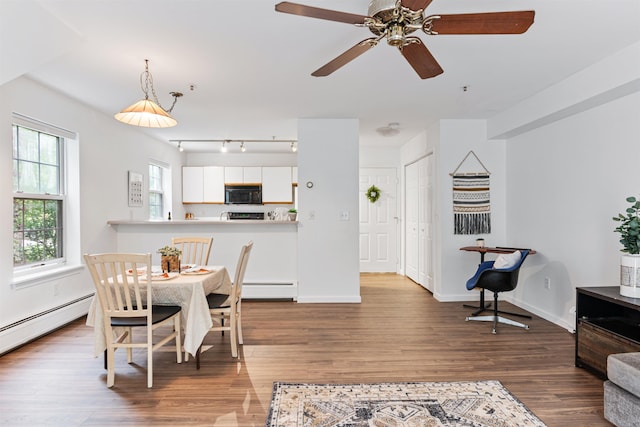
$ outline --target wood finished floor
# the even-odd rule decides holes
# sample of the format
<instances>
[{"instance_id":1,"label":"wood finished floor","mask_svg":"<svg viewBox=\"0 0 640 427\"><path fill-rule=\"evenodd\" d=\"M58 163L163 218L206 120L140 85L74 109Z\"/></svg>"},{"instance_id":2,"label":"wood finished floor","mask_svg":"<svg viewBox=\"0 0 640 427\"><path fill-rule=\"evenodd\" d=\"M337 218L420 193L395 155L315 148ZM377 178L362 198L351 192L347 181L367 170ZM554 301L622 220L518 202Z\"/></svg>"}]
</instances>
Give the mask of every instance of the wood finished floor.
<instances>
[{"instance_id":1,"label":"wood finished floor","mask_svg":"<svg viewBox=\"0 0 640 427\"><path fill-rule=\"evenodd\" d=\"M574 367L574 336L567 331L538 317L529 321L530 331L500 324L497 336L490 334L490 323L463 321L470 311L458 303L439 303L427 291L404 277L388 274L362 274L362 304L301 304L285 301L248 301L243 304L245 342L238 361L231 358L227 336L209 334L204 343L214 346L202 355L202 368L196 371L194 360L178 365L171 350L154 353L154 388L146 389L146 361L143 353L134 355L134 365L127 365L125 353L116 354L116 381L112 390L105 387L106 375L101 358L94 358L92 331L82 319L0 358L0 426L21 426L264 426L274 381L330 383L414 381L457 381L497 379L549 426L611 426L604 418L602 381L587 371ZM521 310L503 302L502 309Z\"/></svg>"}]
</instances>

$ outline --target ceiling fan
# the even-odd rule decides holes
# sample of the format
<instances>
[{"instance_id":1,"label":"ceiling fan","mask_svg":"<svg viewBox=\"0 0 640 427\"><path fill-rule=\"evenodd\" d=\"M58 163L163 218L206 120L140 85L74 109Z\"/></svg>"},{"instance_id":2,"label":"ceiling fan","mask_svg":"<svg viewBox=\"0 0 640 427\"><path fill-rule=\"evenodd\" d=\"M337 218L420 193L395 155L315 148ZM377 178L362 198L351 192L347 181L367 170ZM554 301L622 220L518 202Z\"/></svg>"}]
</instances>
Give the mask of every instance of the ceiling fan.
<instances>
[{"instance_id":1,"label":"ceiling fan","mask_svg":"<svg viewBox=\"0 0 640 427\"><path fill-rule=\"evenodd\" d=\"M287 2L276 3L275 10L279 12L351 24L368 28L375 36L361 41L312 73L316 77L327 76L377 45L385 36L388 44L397 48L422 79L431 78L443 73L443 69L426 47L420 38L409 35L420 29L428 35L477 34L523 34L533 24L535 11L525 11L457 14L423 16L423 12L433 0L372 0L369 5L368 16L348 13Z\"/></svg>"}]
</instances>

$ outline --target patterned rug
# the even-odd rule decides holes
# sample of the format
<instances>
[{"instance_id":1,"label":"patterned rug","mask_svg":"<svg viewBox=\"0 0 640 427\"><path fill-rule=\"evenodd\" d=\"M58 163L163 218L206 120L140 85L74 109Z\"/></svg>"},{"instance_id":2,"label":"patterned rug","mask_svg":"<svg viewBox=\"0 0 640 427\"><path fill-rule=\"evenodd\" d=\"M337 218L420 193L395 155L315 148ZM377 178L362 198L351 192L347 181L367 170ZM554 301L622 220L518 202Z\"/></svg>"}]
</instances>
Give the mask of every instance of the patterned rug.
<instances>
[{"instance_id":1,"label":"patterned rug","mask_svg":"<svg viewBox=\"0 0 640 427\"><path fill-rule=\"evenodd\" d=\"M266 427L409 427L444 426L503 427L546 426L498 381L481 381L477 382L430 382L351 384L315 384L275 383Z\"/></svg>"}]
</instances>

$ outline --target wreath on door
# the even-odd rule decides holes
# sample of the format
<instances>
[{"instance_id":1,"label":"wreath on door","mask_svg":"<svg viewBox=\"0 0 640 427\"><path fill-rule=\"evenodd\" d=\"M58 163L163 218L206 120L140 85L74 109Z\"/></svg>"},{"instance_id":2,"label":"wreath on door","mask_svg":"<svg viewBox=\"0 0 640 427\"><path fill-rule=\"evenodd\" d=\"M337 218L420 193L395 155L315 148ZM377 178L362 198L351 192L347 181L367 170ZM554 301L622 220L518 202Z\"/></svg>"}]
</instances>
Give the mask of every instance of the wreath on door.
<instances>
[{"instance_id":1,"label":"wreath on door","mask_svg":"<svg viewBox=\"0 0 640 427\"><path fill-rule=\"evenodd\" d=\"M366 192L366 196L371 203L375 203L380 197L381 193L381 190L374 185L371 185Z\"/></svg>"}]
</instances>

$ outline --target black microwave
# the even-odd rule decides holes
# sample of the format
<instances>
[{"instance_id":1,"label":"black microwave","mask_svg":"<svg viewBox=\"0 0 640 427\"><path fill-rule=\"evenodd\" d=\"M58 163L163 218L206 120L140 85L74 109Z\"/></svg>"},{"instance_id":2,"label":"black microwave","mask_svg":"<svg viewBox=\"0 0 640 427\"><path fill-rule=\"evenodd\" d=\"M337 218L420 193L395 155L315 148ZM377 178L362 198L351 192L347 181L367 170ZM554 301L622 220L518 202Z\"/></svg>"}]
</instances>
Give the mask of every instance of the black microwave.
<instances>
[{"instance_id":1,"label":"black microwave","mask_svg":"<svg viewBox=\"0 0 640 427\"><path fill-rule=\"evenodd\" d=\"M225 204L247 204L262 205L262 190L260 185L225 185Z\"/></svg>"}]
</instances>

